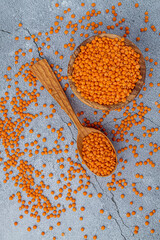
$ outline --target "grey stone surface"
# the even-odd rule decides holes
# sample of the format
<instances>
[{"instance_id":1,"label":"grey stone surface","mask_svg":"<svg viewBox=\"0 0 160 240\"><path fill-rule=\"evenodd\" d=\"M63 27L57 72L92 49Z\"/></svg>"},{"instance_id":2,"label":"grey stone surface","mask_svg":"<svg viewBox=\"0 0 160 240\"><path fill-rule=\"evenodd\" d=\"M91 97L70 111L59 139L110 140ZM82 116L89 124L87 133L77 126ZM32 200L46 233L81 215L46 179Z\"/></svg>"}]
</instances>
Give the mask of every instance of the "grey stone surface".
<instances>
[{"instance_id":1,"label":"grey stone surface","mask_svg":"<svg viewBox=\"0 0 160 240\"><path fill-rule=\"evenodd\" d=\"M42 217L40 223L36 223L35 219L19 211L19 204L16 197L10 202L9 197L19 191L10 179L6 184L2 183L5 178L2 161L0 168L0 240L22 240L52 239L54 235L59 240L82 240L84 235L88 235L88 240L92 239L95 234L99 240L160 240L160 234L159 220L160 216L160 192L154 188L160 185L159 173L160 169L160 151L154 152L152 157L148 153L154 149L149 146L150 142L160 145L160 121L158 109L154 102L160 103L158 82L160 74L159 63L158 67L146 60L147 71L146 82L146 91L141 91L143 99L136 98L137 104L143 102L145 106L150 107L151 111L145 115L143 124L133 127L124 138L130 142L113 142L117 151L131 144L137 146L138 159L133 157L132 148L118 154L118 159L122 158L128 160L127 164L120 162L115 173L122 172L121 178L116 175L116 180L124 178L128 184L123 190L116 185L116 191L108 191L106 184L111 181L111 177L105 178L96 177L84 167L91 178L87 192L94 194L91 199L82 195L82 191L75 195L77 212L73 212L68 206L69 204L64 197L58 201L66 208L66 212L57 220L53 218L49 220ZM15 75L22 64L31 61L32 57L39 57L38 47L40 47L42 42L46 42L45 32L49 32L51 26L54 26L57 14L65 19L60 23L61 29L59 33L51 35L49 44L51 48L42 47L43 55L50 63L58 64L63 70L62 75L67 76L67 66L71 53L68 49L64 49L64 44L69 42L72 34L64 35L65 27L69 20L76 22L91 8L91 1L85 1L85 7L81 7L81 2L77 0L66 0L58 1L59 7L55 7L55 1L49 0L0 0L0 77L1 81L0 88L0 97L4 97L7 90L11 99L16 95L16 87L30 91L35 87L29 87L20 75L16 80ZM65 141L59 143L62 150L72 141L76 142L74 146L69 148L69 153L56 156L55 153L43 157L40 153L29 158L27 153L24 158L38 170L42 170L42 164L46 162L46 167L43 171L46 184L57 193L58 189L56 182L59 178L61 172L66 173L70 166L66 157L71 157L74 162L80 162L75 157L77 129L73 126L67 127L70 120L46 91L39 90L41 85L38 81L36 88L40 95L37 107L32 103L26 111L34 114L43 111L43 115L32 121L29 128L25 128L23 134L26 138L20 141L20 149L24 149L24 143L30 143L35 140L38 133L42 136L38 141L41 150L45 146L49 149L55 148L56 132L52 135L47 128L48 123L57 130L63 126ZM160 0L149 0L137 1L140 8L135 8L135 1L126 0L122 2L122 6L117 7L117 1L101 0L96 0L96 11L101 11L100 15L92 18L89 22L93 21L98 22L103 21L103 25L97 29L104 31L107 25L113 25L111 10L109 14L105 14L105 10L115 4L119 21L123 16L126 20L122 27L128 26L130 30L129 39L136 43L144 55L158 62L160 53L159 46L160 38L159 34L160 22ZM84 115L79 117L82 123L84 117L92 122L98 121L104 114L100 111L94 116L94 110L81 103L76 97L70 98L72 91L68 87L66 93L76 113L84 110ZM111 111L104 120L102 124L111 140L113 136L110 130L115 129L114 118L118 118L116 124L120 125L125 109L120 112L116 111ZM91 30L83 31L79 28L73 37L77 47L85 38L78 35L82 32L94 35ZM33 33L37 36L38 32L43 32L36 45L33 40L27 41L23 38ZM20 56L19 62L16 66L14 62L15 52L20 48L27 53L25 57ZM146 130L157 127L158 131L153 133L151 137L143 137L142 126L146 126ZM143 162L149 158L155 163L154 169L149 164L136 167L135 164L138 160ZM52 119L45 120L45 116L51 113L50 104L54 104L57 111ZM142 198L134 194L132 186L135 181L137 190L144 193ZM149 226L145 225L145 216L155 209L156 213L149 218ZM60 170L56 160L64 156L64 169ZM71 183L72 191L78 187L79 174ZM8 160L0 139L1 157L4 161ZM125 33L118 28L108 32L121 35ZM27 227L36 224L38 228L27 233ZM149 23L144 23L145 11L149 13ZM13 81L7 83L3 76L7 73ZM46 189L46 194L54 205L55 200ZM127 218L125 213L136 211L136 215ZM54 54L56 50L60 51L58 56L63 55L65 59L61 60ZM139 226L139 231L137 235L133 234L135 225ZM15 118L8 103L9 117ZM140 28L146 27L148 28L147 32L140 33ZM72 11L64 15L63 11L70 7ZM154 25L158 29L154 33L149 26ZM144 179L134 177L137 173L142 174ZM148 77L151 68L153 68L153 78ZM101 199L96 196L100 192L104 194ZM47 176L51 171L54 175L52 179ZM85 212L80 211L81 206L85 206ZM74 20L70 17L73 12L76 16ZM46 137L47 141L44 145L42 137ZM57 221L62 222L60 227L56 226ZM28 129L34 129L34 133L30 134ZM26 194L22 193L23 199L27 200ZM11 71L7 72L8 65L12 67ZM53 230L49 232L49 226L54 226ZM64 80L60 83L64 86L67 81ZM23 219L19 219L20 214L25 215ZM100 229L103 225L107 228L103 231ZM139 138L140 142L135 141L133 137ZM144 149L139 148L140 144L144 144ZM104 214L99 213L100 209L104 209ZM138 36L142 37L140 41L136 42ZM145 47L149 47L149 52L145 52ZM154 85L151 89L149 85L151 81ZM139 211L139 206L143 206L143 211ZM107 218L109 214L113 216L111 220ZM83 216L83 221L79 221L79 216ZM18 226L14 226L14 221L18 221ZM152 187L151 191L146 190L148 186ZM155 230L154 234L149 233L151 229ZM46 232L45 236L41 236L42 231ZM15 36L19 36L19 40L15 41ZM125 194L125 198L121 199L121 194ZM69 227L73 228L71 232L67 231ZM33 53L27 52L32 47ZM13 84L18 79L18 85ZM48 104L45 109L42 104ZM125 164L125 170L120 170ZM83 233L81 227L86 227ZM24 25L18 28L19 23ZM85 19L84 26L88 23ZM134 137L129 134L134 132ZM129 205L132 200L134 205ZM65 236L60 236L63 231ZM0 118L3 119L2 112ZM10 84L11 88L6 87ZM61 185L66 183L62 181Z\"/></svg>"}]
</instances>

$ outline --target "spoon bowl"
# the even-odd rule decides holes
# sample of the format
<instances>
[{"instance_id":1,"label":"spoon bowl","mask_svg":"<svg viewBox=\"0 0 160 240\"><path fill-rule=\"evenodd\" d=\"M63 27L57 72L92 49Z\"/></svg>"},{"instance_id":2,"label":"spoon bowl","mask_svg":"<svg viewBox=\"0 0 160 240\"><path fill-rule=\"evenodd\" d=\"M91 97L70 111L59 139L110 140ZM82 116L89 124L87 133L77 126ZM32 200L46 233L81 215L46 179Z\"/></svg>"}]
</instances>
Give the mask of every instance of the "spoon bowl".
<instances>
[{"instance_id":1,"label":"spoon bowl","mask_svg":"<svg viewBox=\"0 0 160 240\"><path fill-rule=\"evenodd\" d=\"M75 124L78 130L77 142L77 146L79 154L83 161L82 150L82 148L83 138L87 136L87 135L91 133L96 132L103 134L110 143L116 154L116 152L112 144L109 140L106 135L105 135L100 131L93 128L83 127L73 110L68 99L65 94L57 78L53 72L46 59L43 59L34 64L31 68L31 70L35 76L36 76L46 89L59 104L64 111L65 111ZM117 155L116 158L116 164L115 168L112 172L116 169L117 163ZM88 166L84 160L84 162L88 168Z\"/></svg>"},{"instance_id":2,"label":"spoon bowl","mask_svg":"<svg viewBox=\"0 0 160 240\"><path fill-rule=\"evenodd\" d=\"M104 110L108 111L113 110L124 107L125 106L130 102L137 96L145 82L146 70L145 61L143 56L140 50L134 43L127 39L125 39L125 45L128 46L132 47L132 48L136 53L140 54L140 73L142 77L143 78L139 79L134 88L128 97L127 97L125 102L121 102L117 104L109 105L102 105L95 102L92 102L82 97L80 92L78 92L74 82L70 79L69 78L69 83L71 88L74 93L79 99L81 101L87 105L93 108L97 109ZM80 52L81 51L80 48L81 46L85 46L87 43L91 43L92 41L96 36L100 38L105 37L115 39L113 38L117 38L120 40L122 37L118 35L105 33L101 33L103 34L96 35L89 38L82 42L76 49L72 55L69 62L68 67L68 76L72 76L73 69L73 65L76 58Z\"/></svg>"},{"instance_id":3,"label":"spoon bowl","mask_svg":"<svg viewBox=\"0 0 160 240\"><path fill-rule=\"evenodd\" d=\"M99 133L103 135L108 140L112 147L115 153L116 153L115 149L113 145L107 136L104 134L99 130L93 128L85 127L82 126L82 129L79 131L78 129L77 142L77 148L80 156L83 161L87 167L88 167L86 162L84 160L82 155L82 151L83 141L84 137L88 136L88 134L93 133ZM102 177L106 177L112 174L116 169L118 163L117 156L116 154L116 163L115 167L112 172L108 175L104 176L99 176ZM92 173L96 175L96 174L92 172ZM90 168L89 170L91 171Z\"/></svg>"}]
</instances>

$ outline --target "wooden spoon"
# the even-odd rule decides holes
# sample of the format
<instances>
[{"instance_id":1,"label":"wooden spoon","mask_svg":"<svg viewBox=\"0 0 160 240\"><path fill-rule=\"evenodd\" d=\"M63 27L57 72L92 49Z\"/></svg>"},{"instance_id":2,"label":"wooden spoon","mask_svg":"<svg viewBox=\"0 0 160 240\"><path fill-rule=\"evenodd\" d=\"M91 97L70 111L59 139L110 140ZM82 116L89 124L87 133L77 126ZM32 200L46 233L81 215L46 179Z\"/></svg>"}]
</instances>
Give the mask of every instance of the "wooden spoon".
<instances>
[{"instance_id":1,"label":"wooden spoon","mask_svg":"<svg viewBox=\"0 0 160 240\"><path fill-rule=\"evenodd\" d=\"M89 133L93 133L95 132L103 134L107 139L110 143L116 154L116 152L112 144L108 138L100 131L93 128L90 128L82 126L79 120L73 110L68 99L65 94L57 78L53 72L46 59L43 59L34 64L31 68L31 70L33 73L52 96L59 104L63 110L67 113L76 126L78 130L77 142L77 146L79 154L83 160L82 153L82 146L83 138L87 136ZM117 164L117 155L116 157L116 164L115 168L109 175L113 173L116 168ZM86 162L84 161L86 165L87 166Z\"/></svg>"},{"instance_id":2,"label":"wooden spoon","mask_svg":"<svg viewBox=\"0 0 160 240\"><path fill-rule=\"evenodd\" d=\"M69 83L71 88L74 93L79 99L81 101L91 107L94 108L102 110L107 110L105 111L117 109L127 105L130 102L137 96L145 82L146 70L145 61L143 56L139 48L132 42L126 38L125 39L125 45L128 46L132 47L136 53L140 54L140 72L142 77L143 78L139 79L134 88L128 97L127 97L125 103L121 102L117 104L109 105L102 105L95 102L92 102L82 97L80 92L78 92L74 82L70 79L69 78ZM81 43L76 49L72 55L69 62L68 67L68 76L72 76L73 69L73 65L76 58L81 50L80 49L81 46L85 46L87 43L91 43L91 42L96 36L102 38L102 37L113 38L111 39L117 38L120 40L122 37L118 35L105 33L103 33L98 35L92 36L90 37Z\"/></svg>"}]
</instances>

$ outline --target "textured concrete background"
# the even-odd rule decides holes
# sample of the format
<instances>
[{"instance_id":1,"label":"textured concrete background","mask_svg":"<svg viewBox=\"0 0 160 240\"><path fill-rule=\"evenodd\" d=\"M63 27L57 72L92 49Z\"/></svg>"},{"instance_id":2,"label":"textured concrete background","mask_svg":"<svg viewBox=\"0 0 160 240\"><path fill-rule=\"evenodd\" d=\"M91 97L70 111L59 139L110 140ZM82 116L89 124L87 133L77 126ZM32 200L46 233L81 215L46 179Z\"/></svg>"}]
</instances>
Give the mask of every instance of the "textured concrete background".
<instances>
[{"instance_id":1,"label":"textured concrete background","mask_svg":"<svg viewBox=\"0 0 160 240\"><path fill-rule=\"evenodd\" d=\"M160 103L158 82L160 74L159 65L155 67L154 62L159 61L160 49L160 38L159 34L160 20L160 0L149 0L137 1L140 8L135 8L135 1L126 0L122 2L122 6L117 7L117 1L101 0L96 0L96 11L101 11L100 15L92 18L89 22L93 21L98 22L103 21L103 25L97 30L106 31L106 26L114 24L111 13L106 14L105 9L111 9L111 5L115 5L119 21L123 16L126 20L122 27L128 26L130 30L129 39L135 42L145 56L153 59L153 63L146 61L147 70L146 83L146 91L141 91L143 98L136 97L138 106L141 102L152 110L144 116L144 121L141 125L133 126L125 137L129 142L113 142L117 151L131 144L137 147L138 158L134 158L132 150L128 149L118 154L118 159L128 160L127 164L120 162L115 173L117 180L124 178L128 184L123 190L116 185L116 191L109 191L106 184L111 181L111 177L105 178L98 178L86 169L88 174L91 178L87 193L93 193L93 198L84 197L82 192L75 195L77 212L74 212L68 208L68 202L63 198L58 201L66 208L66 212L57 220L53 218L49 220L42 217L40 223L36 223L35 219L27 215L20 221L19 215L26 215L19 208L16 197L11 202L8 197L18 191L11 180L4 184L3 162L1 163L0 186L0 240L8 240L51 239L56 235L56 239L75 240L82 240L84 235L88 235L88 240L92 239L95 234L99 240L130 240L137 239L143 240L160 239L160 192L154 188L160 185L159 173L160 169L160 151L154 152L152 156L148 153L154 149L148 145L151 142L160 146L160 128L159 112L155 102ZM52 47L48 51L46 47L41 48L49 63L57 64L63 69L62 75L67 75L67 65L72 52L63 48L64 44L69 42L72 34L64 35L65 27L69 20L76 22L91 8L92 1L85 1L85 6L81 7L81 2L77 0L59 1L59 8L55 7L55 1L43 0L0 0L0 77L1 81L0 88L0 97L4 97L6 91L8 91L10 99L16 95L16 86L23 90L31 91L35 87L29 87L20 75L17 86L13 83L17 80L14 76L22 64L31 61L32 57L39 57L38 47L46 40L45 32L49 32L50 27L54 25L57 15L64 16L64 21L60 23L61 31L57 34L49 35L51 40L48 44ZM37 108L32 103L26 111L34 114L43 111L43 115L32 121L29 127L24 129L25 140L20 140L20 149L24 149L24 143L34 141L39 132L42 137L46 137L47 141L44 146L42 138L39 140L40 150L45 146L49 149L53 149L57 134L51 134L47 128L48 123L57 130L63 126L65 141L60 143L60 148L64 151L66 143L75 142L74 146L69 148L69 153L56 156L54 153L46 156L39 154L29 158L27 152L23 160L28 160L37 170L42 170L42 164L46 162L46 167L43 172L45 176L45 184L58 193L58 187L56 182L59 178L61 172L66 173L70 166L66 157L71 157L74 162L79 161L75 157L77 129L73 126L68 127L67 123L71 121L46 91L39 90L41 85L38 81L36 88L40 95ZM84 117L92 122L97 121L104 115L100 110L96 116L94 110L84 105L75 97L70 97L72 92L69 87L66 92L76 113L84 110L84 115L78 117L82 123ZM121 121L125 118L123 114L126 108L119 112L115 111L109 113L102 123L111 140L113 136L111 130L116 129L113 119L117 118L116 124L120 125ZM73 36L76 47L86 38L78 36L81 32L88 33L91 37L93 33L90 29L86 32L80 29ZM19 62L16 66L14 62L15 52L20 48L26 53L25 57L20 56ZM34 33L37 37L38 32L43 32L37 43L32 40L26 41L24 37ZM154 168L149 164L136 167L135 163L141 161L143 162L149 158L156 164ZM55 104L56 113L52 119L45 120L45 116L50 114L51 110L49 104ZM143 137L143 133L152 128L158 128L158 132L153 132L152 137ZM71 183L72 190L77 189L79 177L77 173L75 178ZM132 183L136 183L136 189L144 194L141 198L132 191ZM64 156L64 169L60 170L56 160ZM155 209L155 214L149 218L149 226L145 225L145 216ZM119 27L107 32L123 35L125 31L121 31ZM1 152L0 156L4 161L8 160L1 142ZM27 226L37 225L37 229L27 233ZM148 24L144 23L145 11L148 11L149 20ZM4 77L6 72L13 81L7 83ZM47 190L46 194L50 200L55 205L53 197ZM137 213L127 219L126 214L133 211ZM134 226L139 226L139 233L134 235ZM11 111L11 107L8 103L9 117L14 117ZM140 28L146 27L148 28L147 32L140 33ZM72 11L64 15L63 11L70 7ZM154 25L158 29L154 33L149 26ZM153 77L149 78L150 68L153 68ZM143 179L134 177L138 173L143 175ZM97 197L97 193L103 193L102 199ZM53 178L48 177L49 172L53 172ZM80 211L81 206L85 206L85 212ZM76 16L74 20L70 17L73 12ZM135 38L140 36L141 40L137 43ZM57 49L60 53L57 57L54 53ZM61 227L56 225L57 221L61 221ZM11 71L7 72L8 65L12 67ZM122 177L117 176L117 172L122 172ZM27 196L23 192L23 199L27 200ZM49 232L49 226L54 226L53 230ZM33 129L34 133L30 134L28 129ZM104 231L100 230L102 225L106 227ZM60 55L64 56L64 60L59 60ZM144 149L139 148L140 144L144 144ZM104 214L99 213L100 209L104 209ZM145 47L149 47L149 52L145 52ZM143 211L139 211L139 206L143 206ZM79 221L79 216L83 216L83 221ZM18 221L18 226L14 226L14 221ZM41 231L45 231L45 236L41 236ZM148 186L152 187L151 191L146 190ZM155 230L154 234L150 233L151 228ZM135 141L133 137L139 138L139 142ZM18 23L22 23L23 27L18 27ZM28 54L30 47L34 51ZM146 131L142 130L142 126L146 126ZM69 227L73 228L71 232L67 231ZM89 21L84 20L85 27ZM120 198L121 194L125 195L124 199ZM113 219L108 220L109 213ZM81 231L81 226L85 228L84 232ZM43 104L47 104L47 108L43 108ZM17 169L13 169L13 177ZM61 81L63 86L67 81ZM155 85L150 87L150 81ZM66 236L60 236L63 231ZM129 134L134 132L134 137ZM125 165L125 170L120 169ZM129 205L132 200L134 205ZM19 40L15 41L17 35ZM0 118L3 119L2 112ZM11 88L6 87L10 84ZM129 107L132 108L132 102Z\"/></svg>"}]
</instances>

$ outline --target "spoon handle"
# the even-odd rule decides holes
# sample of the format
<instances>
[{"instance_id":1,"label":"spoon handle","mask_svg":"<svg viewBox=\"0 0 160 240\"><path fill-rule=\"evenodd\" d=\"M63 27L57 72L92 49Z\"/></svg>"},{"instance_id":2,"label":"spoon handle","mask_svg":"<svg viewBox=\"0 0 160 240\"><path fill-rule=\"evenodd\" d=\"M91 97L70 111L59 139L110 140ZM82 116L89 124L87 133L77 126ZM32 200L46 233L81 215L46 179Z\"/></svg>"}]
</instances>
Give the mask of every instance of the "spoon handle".
<instances>
[{"instance_id":1,"label":"spoon handle","mask_svg":"<svg viewBox=\"0 0 160 240\"><path fill-rule=\"evenodd\" d=\"M34 64L31 68L31 70L33 73L47 90L58 103L61 107L67 114L75 124L77 128L78 129L82 128L82 126L80 122L72 108L69 101L60 84L56 76L53 72L46 59L43 59Z\"/></svg>"}]
</instances>

